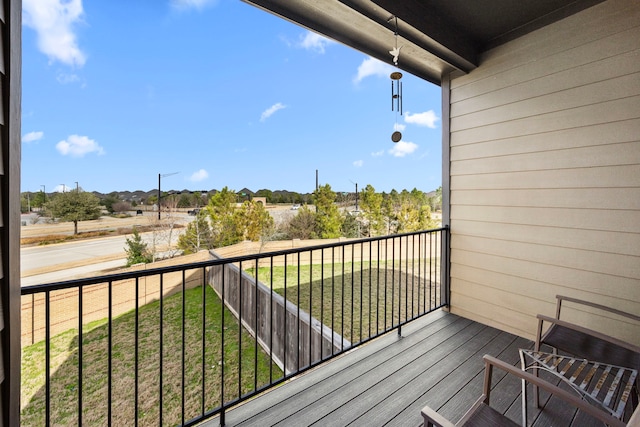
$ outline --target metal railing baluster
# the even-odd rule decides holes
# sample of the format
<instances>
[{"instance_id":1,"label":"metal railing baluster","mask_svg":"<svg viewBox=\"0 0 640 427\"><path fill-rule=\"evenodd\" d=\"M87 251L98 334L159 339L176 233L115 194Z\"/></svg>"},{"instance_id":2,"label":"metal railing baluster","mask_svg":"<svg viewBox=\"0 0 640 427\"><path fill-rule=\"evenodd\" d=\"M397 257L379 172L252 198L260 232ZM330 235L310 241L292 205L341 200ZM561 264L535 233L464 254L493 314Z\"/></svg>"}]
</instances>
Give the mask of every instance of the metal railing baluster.
<instances>
[{"instance_id":1,"label":"metal railing baluster","mask_svg":"<svg viewBox=\"0 0 640 427\"><path fill-rule=\"evenodd\" d=\"M130 405L134 426L153 411L153 423L193 425L216 414L224 426L226 410L260 392L393 329L400 334L402 326L448 302L448 229L346 241L331 244L222 259L212 259L196 263L135 271L23 288L22 295L31 295L32 306L38 303L37 294L44 294L45 347L44 425L57 424L59 408L53 394L59 385L53 373L57 348L51 343L58 325L58 313L51 307L58 297L51 292L68 289L77 289L78 318L71 319L78 331L76 376L69 378L77 389L77 425L87 423L89 407L88 368L91 340L84 342L88 319L94 309L86 302L95 296L85 290L90 286L107 290L107 321L103 328L106 364L106 398L101 409L105 423L118 423L122 405ZM207 286L213 286L220 299L220 319L216 325L208 325ZM158 329L153 332L151 362L148 349L143 350L142 342L148 340L146 300L158 304L150 313ZM126 300L132 310L128 329L122 328L122 296L135 291L135 301ZM152 400L143 400L143 381L148 381L148 368L157 372ZM201 308L191 306L190 290L196 277L200 277ZM122 372L121 350L130 351L132 373ZM209 398L212 374L219 382L220 402ZM128 374L134 391L121 393L120 378ZM262 380L260 352L268 359L269 375ZM150 299L145 281L144 290L140 281L151 277L156 284ZM192 364L202 378L199 384L190 384ZM239 335L231 339L235 354L229 353L227 329ZM261 275L260 264L268 256L269 274ZM131 342L121 348L120 331L125 331ZM180 391L172 388L179 381L168 381L170 375L180 375ZM32 341L38 332L32 307ZM254 278L242 270L244 265L251 265L255 272ZM274 375L275 362L284 369L282 377ZM218 350L221 357L218 363L209 360ZM200 346L191 344L192 327ZM227 316L235 315L236 321L231 328ZM246 376L253 362L253 379ZM175 300L170 294L181 291ZM169 274L180 272L179 279Z\"/></svg>"}]
</instances>

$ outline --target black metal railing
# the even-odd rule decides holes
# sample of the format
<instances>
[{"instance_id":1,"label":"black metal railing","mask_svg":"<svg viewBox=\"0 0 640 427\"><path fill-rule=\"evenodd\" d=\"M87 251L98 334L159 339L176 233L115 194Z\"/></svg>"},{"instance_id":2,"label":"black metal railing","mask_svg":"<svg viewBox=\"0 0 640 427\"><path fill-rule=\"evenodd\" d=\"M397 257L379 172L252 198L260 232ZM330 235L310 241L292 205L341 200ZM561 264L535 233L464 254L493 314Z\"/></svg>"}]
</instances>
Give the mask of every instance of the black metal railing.
<instances>
[{"instance_id":1,"label":"black metal railing","mask_svg":"<svg viewBox=\"0 0 640 427\"><path fill-rule=\"evenodd\" d=\"M145 269L99 277L26 287L22 289L22 332L23 350L22 423L26 425L191 425L218 414L223 425L225 410L268 388L391 330L400 330L404 324L448 304L447 275L447 228L230 258L210 260L170 267Z\"/></svg>"}]
</instances>

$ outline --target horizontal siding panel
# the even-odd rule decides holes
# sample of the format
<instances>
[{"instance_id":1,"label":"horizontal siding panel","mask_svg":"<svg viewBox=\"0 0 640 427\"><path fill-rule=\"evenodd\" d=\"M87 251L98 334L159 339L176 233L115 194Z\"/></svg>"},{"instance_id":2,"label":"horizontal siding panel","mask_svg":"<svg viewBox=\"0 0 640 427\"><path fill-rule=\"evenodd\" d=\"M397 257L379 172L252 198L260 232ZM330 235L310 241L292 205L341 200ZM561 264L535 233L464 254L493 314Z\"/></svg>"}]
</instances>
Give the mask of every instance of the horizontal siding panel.
<instances>
[{"instance_id":1,"label":"horizontal siding panel","mask_svg":"<svg viewBox=\"0 0 640 427\"><path fill-rule=\"evenodd\" d=\"M452 146L518 137L524 135L538 135L539 139L544 139L545 133L566 129L589 126L602 123L609 123L640 118L640 95L626 98L565 110L513 120L450 133Z\"/></svg>"},{"instance_id":2,"label":"horizontal siding panel","mask_svg":"<svg viewBox=\"0 0 640 427\"><path fill-rule=\"evenodd\" d=\"M467 206L457 205L451 208L451 219L455 221L459 220L476 221L494 224L497 228L502 224L524 224L551 227L573 228L591 230L638 233L640 227L638 223L640 215L639 211L608 210L605 205L602 209L560 209L538 208L506 207L478 206Z\"/></svg>"},{"instance_id":3,"label":"horizontal siding panel","mask_svg":"<svg viewBox=\"0 0 640 427\"><path fill-rule=\"evenodd\" d=\"M457 117L476 113L491 114L495 111L499 114L500 110L498 107L504 107L508 105L516 109L515 114L523 99L540 98L551 103L557 102L555 98L572 89L576 90L583 87L593 88L597 91L603 83L603 72L607 73L607 80L632 75L640 71L640 49L625 53L619 57L612 57L578 67L572 68L556 74L547 75L548 67L554 67L546 62L539 64L539 77L535 79L469 99L451 105L451 117ZM633 36L640 38L640 27ZM561 103L557 103L559 108Z\"/></svg>"},{"instance_id":4,"label":"horizontal siding panel","mask_svg":"<svg viewBox=\"0 0 640 427\"><path fill-rule=\"evenodd\" d=\"M544 264L528 259L521 259L482 252L469 251L457 245L452 250L452 257L451 272L452 278L456 277L456 270L460 265L491 271L513 277L514 282L522 279L535 282L555 284L562 289L562 293L569 295L585 292L598 295L606 295L617 300L628 301L627 304L638 303L638 292L640 292L640 285L637 279L604 273L573 268L565 265L549 264ZM554 292L547 295L549 301L553 300L558 292ZM452 280L452 285L458 280Z\"/></svg>"},{"instance_id":5,"label":"horizontal siding panel","mask_svg":"<svg viewBox=\"0 0 640 427\"><path fill-rule=\"evenodd\" d=\"M553 309L555 305L546 300L549 294L556 294L563 289L552 283L538 281L506 274L503 273L461 264L456 264L451 272L452 278L455 278L458 285L458 280L488 288L488 290L495 289L517 295L527 295L526 300L531 299L539 302L544 305L545 311ZM529 311L525 309L521 311Z\"/></svg>"},{"instance_id":6,"label":"horizontal siding panel","mask_svg":"<svg viewBox=\"0 0 640 427\"><path fill-rule=\"evenodd\" d=\"M607 166L640 165L640 143L635 141L613 145L595 146L558 150L554 150L553 153L541 152L486 158L452 161L451 166L451 175L499 173L523 171L535 171L580 168L589 168Z\"/></svg>"},{"instance_id":7,"label":"horizontal siding panel","mask_svg":"<svg viewBox=\"0 0 640 427\"><path fill-rule=\"evenodd\" d=\"M476 284L463 281L458 281L456 290L452 290L452 295L460 296L461 303L467 301L470 305L466 308L462 303L459 309L471 313L472 320L486 319L485 323L494 326L498 321L503 329L511 331L519 331L519 334L530 338L534 337L533 333L525 331L534 331L537 326L535 315L539 313L553 316L555 312L552 304L545 304L527 297L529 295L515 295L495 289L490 289ZM575 312L573 316L563 316L565 319L629 342L638 342L637 326L620 319L606 316L599 312L595 313ZM527 302L530 304L527 311L518 311L522 304ZM621 308L619 304L614 303L614 307Z\"/></svg>"},{"instance_id":8,"label":"horizontal siding panel","mask_svg":"<svg viewBox=\"0 0 640 427\"><path fill-rule=\"evenodd\" d=\"M611 254L616 254L640 257L640 230L634 233L629 233L571 228L537 226L533 225L513 224L504 223L499 225L477 221L457 220L456 225L456 234L460 235L499 240L497 245L501 245L504 241L528 243L534 245L542 245ZM640 224L636 224L637 228Z\"/></svg>"},{"instance_id":9,"label":"horizontal siding panel","mask_svg":"<svg viewBox=\"0 0 640 427\"><path fill-rule=\"evenodd\" d=\"M636 26L626 30L578 47L572 50L559 52L537 62L542 63L546 62L548 66L542 68L528 62L522 65L508 69L490 77L479 79L462 86L451 88L451 102L457 105L464 101L473 103L472 98L528 82L536 79L549 77L549 81L557 74L596 62L605 61L609 58L635 51L638 47L636 41L640 28Z\"/></svg>"},{"instance_id":10,"label":"horizontal siding panel","mask_svg":"<svg viewBox=\"0 0 640 427\"><path fill-rule=\"evenodd\" d=\"M455 249L461 249L468 253L473 252L503 257L502 262L507 264L515 260L527 260L535 264L540 264L536 268L542 269L554 265L590 272L631 279L640 277L640 260L637 256L624 255L554 246L545 246L524 242L501 240L493 240L474 236L456 235L451 237L453 254ZM536 276L538 272L522 271L519 276L537 280ZM452 262L461 263L461 261L456 259L452 257ZM500 272L502 267L495 270ZM634 300L637 300L637 293Z\"/></svg>"},{"instance_id":11,"label":"horizontal siding panel","mask_svg":"<svg viewBox=\"0 0 640 427\"><path fill-rule=\"evenodd\" d=\"M479 300L461 293L452 290L452 299L455 299L457 303L451 310L452 313L475 321L484 324L492 326L507 332L533 339L533 334L526 332L531 329L531 318L523 314L487 301Z\"/></svg>"},{"instance_id":12,"label":"horizontal siding panel","mask_svg":"<svg viewBox=\"0 0 640 427\"><path fill-rule=\"evenodd\" d=\"M615 78L610 78L588 85L577 87L572 87L543 96L535 97L529 95L521 101L486 109L455 118L451 122L451 128L452 132L484 126L534 116L542 115L565 110L571 110L588 105L601 103L625 97L640 95L640 73L634 73Z\"/></svg>"},{"instance_id":13,"label":"horizontal siding panel","mask_svg":"<svg viewBox=\"0 0 640 427\"><path fill-rule=\"evenodd\" d=\"M482 56L479 67L472 72L459 78L452 82L452 88L457 88L475 81L493 78L506 70L541 61L550 56L560 53L565 53L583 46L638 26L639 13L636 0L609 0L565 19L558 23L550 25L486 52Z\"/></svg>"},{"instance_id":14,"label":"horizontal siding panel","mask_svg":"<svg viewBox=\"0 0 640 427\"><path fill-rule=\"evenodd\" d=\"M451 282L452 310L510 331L519 330L531 335L535 330L535 315L539 310L552 315L556 294L567 294L636 312L640 312L640 8L634 0L609 0L484 53L478 69L451 81L450 172ZM610 328L628 335L628 322L611 321ZM583 312L583 317L599 324L604 322Z\"/></svg>"},{"instance_id":15,"label":"horizontal siding panel","mask_svg":"<svg viewBox=\"0 0 640 427\"><path fill-rule=\"evenodd\" d=\"M456 175L451 177L451 185L459 190L521 189L556 189L579 188L601 188L631 186L638 186L638 176L640 176L640 165L633 165L629 166L615 166L557 170L549 170L518 172L499 173L475 175Z\"/></svg>"},{"instance_id":16,"label":"horizontal siding panel","mask_svg":"<svg viewBox=\"0 0 640 427\"><path fill-rule=\"evenodd\" d=\"M479 191L467 190L456 190L451 193L451 205L494 206L541 207L587 209L607 206L612 209L633 210L640 210L640 188L593 188L589 189L564 189L486 190Z\"/></svg>"},{"instance_id":17,"label":"horizontal siding panel","mask_svg":"<svg viewBox=\"0 0 640 427\"><path fill-rule=\"evenodd\" d=\"M529 153L544 152L555 150L631 142L640 142L640 118L634 118L628 120L612 122L546 132L542 136L538 134L530 135L522 135L507 139L485 141L473 144L452 146L450 153L452 161L483 158L490 156L500 156Z\"/></svg>"},{"instance_id":18,"label":"horizontal siding panel","mask_svg":"<svg viewBox=\"0 0 640 427\"><path fill-rule=\"evenodd\" d=\"M512 276L479 268L456 264L452 272L452 276L469 284L485 288L489 292L493 289L519 296L524 300L537 307L531 310L520 305L518 311L529 312L534 316L539 313L546 313L553 315L556 306L555 302L547 301L548 295L562 294L566 289L553 283L541 282ZM579 299L597 301L601 304L613 307L617 307L627 312L640 313L640 303L627 299L615 298L600 289L593 292L581 289L572 289L572 296ZM616 315L608 313L602 316L616 319Z\"/></svg>"},{"instance_id":19,"label":"horizontal siding panel","mask_svg":"<svg viewBox=\"0 0 640 427\"><path fill-rule=\"evenodd\" d=\"M492 305L504 306L520 314L524 314L529 320L538 313L554 313L554 308L553 304L535 298L531 292L525 292L526 297L523 299L523 294L515 293L509 287L503 288L485 285L474 280L467 280L461 279L456 281L456 291L471 297L479 301L483 301ZM481 272L477 272L481 275L476 278L484 279Z\"/></svg>"}]
</instances>

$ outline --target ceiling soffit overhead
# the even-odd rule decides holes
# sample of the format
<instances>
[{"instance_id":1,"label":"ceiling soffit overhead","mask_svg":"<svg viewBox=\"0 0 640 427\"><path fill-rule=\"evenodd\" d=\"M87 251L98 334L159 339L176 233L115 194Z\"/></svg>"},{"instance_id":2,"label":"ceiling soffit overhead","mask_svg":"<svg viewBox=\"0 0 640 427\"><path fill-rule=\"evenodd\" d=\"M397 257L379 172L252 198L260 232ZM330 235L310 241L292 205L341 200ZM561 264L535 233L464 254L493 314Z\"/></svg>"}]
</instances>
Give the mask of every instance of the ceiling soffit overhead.
<instances>
[{"instance_id":1,"label":"ceiling soffit overhead","mask_svg":"<svg viewBox=\"0 0 640 427\"><path fill-rule=\"evenodd\" d=\"M398 68L436 84L440 84L442 76L456 70L468 73L477 66L479 56L482 52L516 38L598 3L604 0L380 0L242 0L248 3L358 50L391 65L393 57L388 53L395 45L396 18L397 18L398 46L403 46Z\"/></svg>"}]
</instances>

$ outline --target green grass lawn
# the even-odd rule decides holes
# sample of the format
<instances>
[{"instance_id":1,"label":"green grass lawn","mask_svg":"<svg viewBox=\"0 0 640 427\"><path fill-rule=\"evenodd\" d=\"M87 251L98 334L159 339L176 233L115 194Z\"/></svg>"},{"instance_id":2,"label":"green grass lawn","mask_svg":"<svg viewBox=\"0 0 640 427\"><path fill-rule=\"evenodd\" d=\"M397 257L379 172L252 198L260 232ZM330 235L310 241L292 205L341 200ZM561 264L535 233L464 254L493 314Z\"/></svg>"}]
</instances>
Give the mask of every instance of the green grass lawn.
<instances>
[{"instance_id":1,"label":"green grass lawn","mask_svg":"<svg viewBox=\"0 0 640 427\"><path fill-rule=\"evenodd\" d=\"M160 415L160 366L162 362L162 411L163 424L181 424L182 392L184 387L185 421L201 414L203 398L205 412L221 406L222 343L222 316L224 312L224 400L229 401L253 390L256 375L258 388L269 383L270 370L274 380L282 377L282 372L260 348L256 356L254 340L245 330L242 334L242 357L239 356L239 329L237 319L224 307L211 287L206 287L205 328L203 332L203 290L199 287L184 292L184 329L185 333L184 386L182 357L183 305L182 292L166 298L163 302L162 361L159 356L160 340L160 301L149 303L139 309L138 347L138 420L140 425L157 425ZM353 343L366 339L418 314L440 299L436 286L429 286L429 271L410 260L400 265L372 262L319 264L258 269L258 279L295 304ZM104 320L83 326L82 344L82 401L83 407L82 422L86 425L107 425L108 377L108 322ZM52 425L78 425L78 330L70 330L51 338L50 388ZM131 311L112 320L112 425L132 425L134 421L135 389L135 312ZM45 347L43 341L22 349L22 425L43 425L45 414ZM247 273L254 275L255 269L245 269ZM205 345L203 357L202 336L204 332ZM257 356L257 373L253 368Z\"/></svg>"},{"instance_id":2,"label":"green grass lawn","mask_svg":"<svg viewBox=\"0 0 640 427\"><path fill-rule=\"evenodd\" d=\"M439 288L429 284L428 271L424 272L425 262L423 258L420 273L417 261L409 260L399 265L394 265L390 262L365 262L301 265L287 266L285 275L285 266L262 267L258 268L258 280L267 285L273 280L273 290L284 297L286 287L286 299L292 302L353 343L361 341L415 316L440 298ZM255 268L249 268L244 271L253 276ZM434 272L433 281L437 277Z\"/></svg>"},{"instance_id":3,"label":"green grass lawn","mask_svg":"<svg viewBox=\"0 0 640 427\"><path fill-rule=\"evenodd\" d=\"M246 331L242 331L242 357L239 356L239 329L237 319L223 307L220 300L210 287L206 287L205 344L203 359L202 286L185 292L184 330L185 334L184 381L185 421L200 414L204 395L204 410L208 411L221 405L222 361L221 357L222 317L224 311L224 397L226 402L254 389L254 374L259 387L268 383L271 369L274 380L283 374L262 350L258 349L258 368L254 373L255 341ZM181 292L163 300L163 356L161 361L159 356L160 340L160 301L142 306L139 311L138 360L138 425L158 425L160 405L160 364L162 364L162 408L163 424L174 425L181 423L183 365L182 360L183 301ZM107 425L108 373L108 324L106 320L83 326L82 344L83 425ZM131 311L112 320L112 425L133 425L135 398L135 312ZM51 425L78 425L78 330L70 330L51 338L51 389ZM22 349L22 403L21 426L39 426L45 424L45 346L43 341ZM242 381L237 377L240 370L242 374Z\"/></svg>"}]
</instances>

